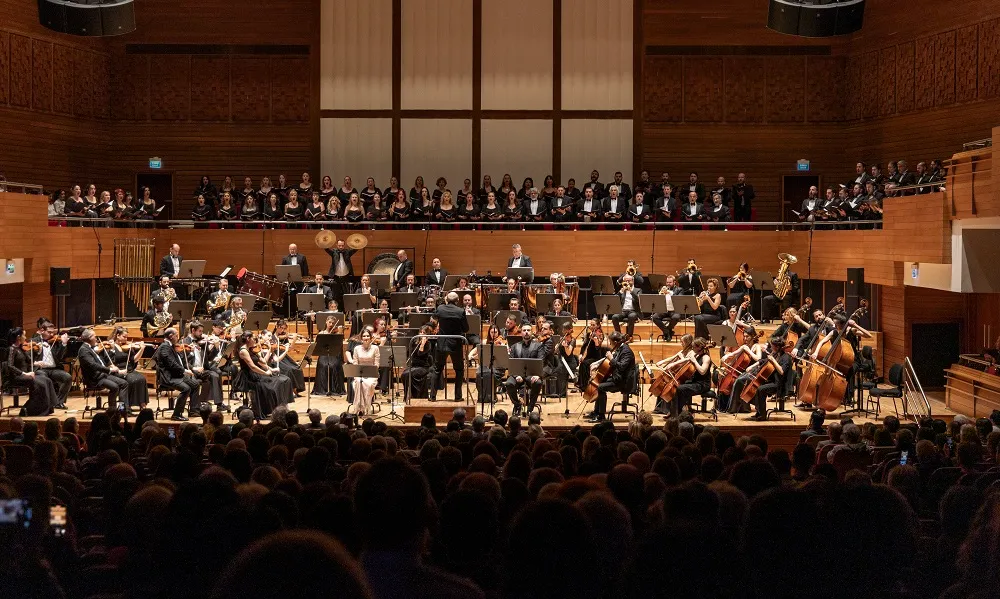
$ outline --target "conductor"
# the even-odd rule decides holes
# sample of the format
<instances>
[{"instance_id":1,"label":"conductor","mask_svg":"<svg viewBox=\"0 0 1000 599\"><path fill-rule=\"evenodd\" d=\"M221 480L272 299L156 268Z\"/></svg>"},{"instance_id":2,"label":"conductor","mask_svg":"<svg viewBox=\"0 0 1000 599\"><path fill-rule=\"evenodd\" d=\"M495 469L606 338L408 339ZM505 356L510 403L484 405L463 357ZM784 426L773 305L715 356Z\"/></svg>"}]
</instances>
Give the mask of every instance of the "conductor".
<instances>
[{"instance_id":1,"label":"conductor","mask_svg":"<svg viewBox=\"0 0 1000 599\"><path fill-rule=\"evenodd\" d=\"M454 401L462 401L462 389L465 377L464 368L463 343L460 339L440 338L437 340L431 376L430 400L435 402L437 391L445 386L445 380L443 375L446 365L447 358L450 356L455 373L455 392L453 397ZM458 293L450 292L445 297L445 303L437 307L434 313L439 322L439 335L463 336L470 330L465 310L458 306Z\"/></svg>"}]
</instances>

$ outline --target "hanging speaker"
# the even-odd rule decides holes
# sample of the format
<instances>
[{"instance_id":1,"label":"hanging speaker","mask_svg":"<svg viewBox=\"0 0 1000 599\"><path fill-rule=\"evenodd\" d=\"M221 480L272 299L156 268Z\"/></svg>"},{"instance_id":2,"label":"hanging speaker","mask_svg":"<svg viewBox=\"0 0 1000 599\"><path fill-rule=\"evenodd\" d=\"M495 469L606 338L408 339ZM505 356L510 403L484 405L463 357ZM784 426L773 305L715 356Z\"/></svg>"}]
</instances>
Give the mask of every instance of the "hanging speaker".
<instances>
[{"instance_id":1,"label":"hanging speaker","mask_svg":"<svg viewBox=\"0 0 1000 599\"><path fill-rule=\"evenodd\" d=\"M122 35L135 30L135 13L133 0L38 0L39 22L44 26L57 32L80 36L96 37Z\"/></svg>"},{"instance_id":2,"label":"hanging speaker","mask_svg":"<svg viewBox=\"0 0 1000 599\"><path fill-rule=\"evenodd\" d=\"M782 33L804 37L828 37L853 33L862 29L865 4L865 0L769 0L768 28Z\"/></svg>"},{"instance_id":3,"label":"hanging speaker","mask_svg":"<svg viewBox=\"0 0 1000 599\"><path fill-rule=\"evenodd\" d=\"M70 267L50 267L50 296L71 296L70 279Z\"/></svg>"}]
</instances>

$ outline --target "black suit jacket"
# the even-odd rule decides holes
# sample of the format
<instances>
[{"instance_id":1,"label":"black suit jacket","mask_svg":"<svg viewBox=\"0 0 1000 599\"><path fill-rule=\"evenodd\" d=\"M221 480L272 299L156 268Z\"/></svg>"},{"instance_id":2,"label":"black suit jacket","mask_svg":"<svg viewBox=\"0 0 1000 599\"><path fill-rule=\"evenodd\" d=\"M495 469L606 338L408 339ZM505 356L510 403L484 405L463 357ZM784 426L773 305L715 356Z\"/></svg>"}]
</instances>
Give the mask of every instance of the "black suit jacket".
<instances>
[{"instance_id":1,"label":"black suit jacket","mask_svg":"<svg viewBox=\"0 0 1000 599\"><path fill-rule=\"evenodd\" d=\"M612 211L610 197L604 198L602 209L605 215L612 213L618 214L623 216L629 211L629 202L620 196L617 199L617 207Z\"/></svg>"},{"instance_id":2,"label":"black suit jacket","mask_svg":"<svg viewBox=\"0 0 1000 599\"><path fill-rule=\"evenodd\" d=\"M317 285L307 285L304 289L304 293L322 293L324 296L324 302L328 304L331 299L333 299L333 293L330 287L325 285L315 286Z\"/></svg>"},{"instance_id":3,"label":"black suit jacket","mask_svg":"<svg viewBox=\"0 0 1000 599\"><path fill-rule=\"evenodd\" d=\"M110 369L102 357L97 354L95 349L85 342L79 349L78 357L80 366L84 381L88 386L93 386L106 376L110 374Z\"/></svg>"},{"instance_id":4,"label":"black suit jacket","mask_svg":"<svg viewBox=\"0 0 1000 599\"><path fill-rule=\"evenodd\" d=\"M434 270L428 271L428 272L425 278L425 284L430 285L443 285L444 282L448 275L448 271L442 268L440 269L437 277L434 276ZM405 282L405 276L404 279Z\"/></svg>"},{"instance_id":5,"label":"black suit jacket","mask_svg":"<svg viewBox=\"0 0 1000 599\"><path fill-rule=\"evenodd\" d=\"M509 357L517 359L540 359L544 357L545 347L536 340L532 340L527 347L521 342L516 343L509 348Z\"/></svg>"},{"instance_id":6,"label":"black suit jacket","mask_svg":"<svg viewBox=\"0 0 1000 599\"><path fill-rule=\"evenodd\" d=\"M899 175L897 184L899 187L912 185L916 183L916 178L913 172L908 171Z\"/></svg>"},{"instance_id":7,"label":"black suit jacket","mask_svg":"<svg viewBox=\"0 0 1000 599\"><path fill-rule=\"evenodd\" d=\"M327 276L331 278L335 277L336 264L339 255L343 254L348 271L347 276L354 277L354 271L351 257L358 251L353 249L347 249L343 250L326 248L325 250L327 254L331 256L331 265Z\"/></svg>"},{"instance_id":8,"label":"black suit jacket","mask_svg":"<svg viewBox=\"0 0 1000 599\"><path fill-rule=\"evenodd\" d=\"M159 274L161 277L165 275L175 279L179 273L174 271L172 260L170 255L168 254L161 259ZM183 257L178 255L178 264L182 265L183 261Z\"/></svg>"},{"instance_id":9,"label":"black suit jacket","mask_svg":"<svg viewBox=\"0 0 1000 599\"><path fill-rule=\"evenodd\" d=\"M632 296L632 310L636 312L640 313L642 312L640 304L640 294L634 287L630 292ZM624 310L625 291L623 290L617 294L623 303L623 308ZM640 283L636 283L637 285L641 284L641 277L640 279Z\"/></svg>"},{"instance_id":10,"label":"black suit jacket","mask_svg":"<svg viewBox=\"0 0 1000 599\"><path fill-rule=\"evenodd\" d=\"M163 337L163 332L155 333L156 329L154 322L155 314L157 313L152 309L147 311L142 320L140 327L140 329L144 337Z\"/></svg>"},{"instance_id":11,"label":"black suit jacket","mask_svg":"<svg viewBox=\"0 0 1000 599\"><path fill-rule=\"evenodd\" d=\"M531 213L531 198L525 198L522 202L522 215L526 218L533 218L540 217L544 218L548 213L549 208L547 200L541 197L537 198L537 213Z\"/></svg>"},{"instance_id":12,"label":"black suit jacket","mask_svg":"<svg viewBox=\"0 0 1000 599\"><path fill-rule=\"evenodd\" d=\"M408 274L414 273L414 264L412 260L408 259L398 265L394 271L395 278L394 281L397 288L405 284L406 278Z\"/></svg>"},{"instance_id":13,"label":"black suit jacket","mask_svg":"<svg viewBox=\"0 0 1000 599\"><path fill-rule=\"evenodd\" d=\"M613 357L611 372L608 380L614 383L620 387L627 381L636 363L634 353L627 344L624 344L617 349L612 351Z\"/></svg>"},{"instance_id":14,"label":"black suit jacket","mask_svg":"<svg viewBox=\"0 0 1000 599\"><path fill-rule=\"evenodd\" d=\"M522 254L521 259L521 267L530 268L534 267L529 256ZM508 268L512 266L514 261L513 257L508 258Z\"/></svg>"},{"instance_id":15,"label":"black suit jacket","mask_svg":"<svg viewBox=\"0 0 1000 599\"><path fill-rule=\"evenodd\" d=\"M740 208L743 207L749 208L752 201L755 197L755 192L753 186L750 184L744 184L742 199L739 193L740 188L738 183L732 187L730 199L734 207Z\"/></svg>"},{"instance_id":16,"label":"black suit jacket","mask_svg":"<svg viewBox=\"0 0 1000 599\"><path fill-rule=\"evenodd\" d=\"M302 254L296 254L297 263L300 267L303 278L304 277L308 276L310 273L306 256ZM286 255L282 260L282 265L291 265L292 263L291 258L293 257L290 255Z\"/></svg>"},{"instance_id":17,"label":"black suit jacket","mask_svg":"<svg viewBox=\"0 0 1000 599\"><path fill-rule=\"evenodd\" d=\"M577 208L578 216L582 217L593 212L593 218L600 218L603 213L603 203L601 199L596 197L592 198L591 210L588 212L585 208L585 198L581 198L577 203Z\"/></svg>"},{"instance_id":18,"label":"black suit jacket","mask_svg":"<svg viewBox=\"0 0 1000 599\"><path fill-rule=\"evenodd\" d=\"M440 335L460 335L464 336L469 330L469 326L467 318L463 308L449 304L445 304L437 307L435 314L438 318L440 327L439 332ZM438 339L437 347L439 351L444 352L461 351L463 343L455 339Z\"/></svg>"},{"instance_id":19,"label":"black suit jacket","mask_svg":"<svg viewBox=\"0 0 1000 599\"><path fill-rule=\"evenodd\" d=\"M624 182L617 184L612 182L608 187L617 185L619 188L619 197L622 198L623 197L629 200L634 196L632 190L628 184Z\"/></svg>"},{"instance_id":20,"label":"black suit jacket","mask_svg":"<svg viewBox=\"0 0 1000 599\"><path fill-rule=\"evenodd\" d=\"M180 379L184 377L185 373L185 368L178 355L169 341L164 341L157 349L154 355L155 364L159 375L166 379Z\"/></svg>"}]
</instances>

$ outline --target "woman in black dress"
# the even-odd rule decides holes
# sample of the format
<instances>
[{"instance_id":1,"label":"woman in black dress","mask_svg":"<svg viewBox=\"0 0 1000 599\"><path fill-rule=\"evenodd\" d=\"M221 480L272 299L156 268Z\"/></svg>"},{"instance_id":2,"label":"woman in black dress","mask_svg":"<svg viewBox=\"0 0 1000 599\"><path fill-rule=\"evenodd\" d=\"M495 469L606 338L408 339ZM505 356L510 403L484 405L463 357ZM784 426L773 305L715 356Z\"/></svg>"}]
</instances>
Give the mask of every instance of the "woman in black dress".
<instances>
[{"instance_id":1,"label":"woman in black dress","mask_svg":"<svg viewBox=\"0 0 1000 599\"><path fill-rule=\"evenodd\" d=\"M301 182L298 185L296 189L298 191L299 195L306 198L310 197L313 189L313 184L310 175L307 171L302 174Z\"/></svg>"},{"instance_id":2,"label":"woman in black dress","mask_svg":"<svg viewBox=\"0 0 1000 599\"><path fill-rule=\"evenodd\" d=\"M393 175L390 179L389 186L383 190L383 196L386 200L387 204L392 202L396 196L397 192L402 188L399 187L398 178Z\"/></svg>"},{"instance_id":3,"label":"woman in black dress","mask_svg":"<svg viewBox=\"0 0 1000 599\"><path fill-rule=\"evenodd\" d=\"M327 175L322 178L320 193L321 198L324 203L328 203L330 198L337 195L337 191L332 184L332 178Z\"/></svg>"},{"instance_id":4,"label":"woman in black dress","mask_svg":"<svg viewBox=\"0 0 1000 599\"><path fill-rule=\"evenodd\" d=\"M365 220L365 212L364 207L357 192L355 192L350 195L346 206L344 210L344 217L348 222L355 223Z\"/></svg>"},{"instance_id":5,"label":"woman in black dress","mask_svg":"<svg viewBox=\"0 0 1000 599\"><path fill-rule=\"evenodd\" d=\"M450 191L447 187L447 181L445 177L439 177L436 181L436 188L433 192L432 197L436 203L440 203L441 198L446 191Z\"/></svg>"},{"instance_id":6,"label":"woman in black dress","mask_svg":"<svg viewBox=\"0 0 1000 599\"><path fill-rule=\"evenodd\" d=\"M128 386L124 393L120 393L119 397L124 396L124 400L129 407L145 408L149 401L149 391L146 378L143 374L136 371L138 364L138 358L142 355L145 343L139 342L130 343L128 339L128 330L124 327L116 327L113 332L112 347L109 352L112 361L121 371L120 376L128 381Z\"/></svg>"},{"instance_id":7,"label":"woman in black dress","mask_svg":"<svg viewBox=\"0 0 1000 599\"><path fill-rule=\"evenodd\" d=\"M421 192L425 187L424 180L422 176L417 176L415 179L414 185L409 192L409 196L411 203L418 204L421 196Z\"/></svg>"},{"instance_id":8,"label":"woman in black dress","mask_svg":"<svg viewBox=\"0 0 1000 599\"><path fill-rule=\"evenodd\" d=\"M377 189L372 196L371 201L368 205L366 216L367 220L372 221L383 221L387 220L388 215L385 207L382 201L381 193Z\"/></svg>"},{"instance_id":9,"label":"woman in black dress","mask_svg":"<svg viewBox=\"0 0 1000 599\"><path fill-rule=\"evenodd\" d=\"M509 222L520 222L522 219L522 204L518 199L515 191L510 190L507 194L505 203L503 209L504 218Z\"/></svg>"},{"instance_id":10,"label":"woman in black dress","mask_svg":"<svg viewBox=\"0 0 1000 599\"><path fill-rule=\"evenodd\" d=\"M204 195L206 200L206 203L213 207L218 198L218 189L211 183L211 179L206 175L202 177L200 185L195 189L195 196Z\"/></svg>"},{"instance_id":11,"label":"woman in black dress","mask_svg":"<svg viewBox=\"0 0 1000 599\"><path fill-rule=\"evenodd\" d=\"M492 181L490 175L484 175L481 188L478 190L479 200L481 204L485 204L487 199L488 194L492 192L496 193L496 188L492 185Z\"/></svg>"},{"instance_id":12,"label":"woman in black dress","mask_svg":"<svg viewBox=\"0 0 1000 599\"><path fill-rule=\"evenodd\" d=\"M274 221L283 219L283 215L280 203L280 197L277 192L273 192L268 195L267 201L261 212L263 220Z\"/></svg>"},{"instance_id":13,"label":"woman in black dress","mask_svg":"<svg viewBox=\"0 0 1000 599\"><path fill-rule=\"evenodd\" d=\"M394 221L404 221L409 220L410 214L410 205L405 193L401 188L396 192L395 200L389 209L389 218Z\"/></svg>"},{"instance_id":14,"label":"woman in black dress","mask_svg":"<svg viewBox=\"0 0 1000 599\"><path fill-rule=\"evenodd\" d=\"M262 206L267 203L267 199L274 189L271 184L270 178L266 176L262 178L262 182L257 194L257 201L259 206Z\"/></svg>"},{"instance_id":15,"label":"woman in black dress","mask_svg":"<svg viewBox=\"0 0 1000 599\"><path fill-rule=\"evenodd\" d=\"M485 202L480 214L481 219L492 222L502 221L504 218L504 208L498 204L496 193L491 191L487 194Z\"/></svg>"},{"instance_id":16,"label":"woman in black dress","mask_svg":"<svg viewBox=\"0 0 1000 599\"><path fill-rule=\"evenodd\" d=\"M298 198L299 192L293 188L289 193L289 199L284 209L284 218L286 221L293 222L300 220L304 214L304 207L299 203Z\"/></svg>"},{"instance_id":17,"label":"woman in black dress","mask_svg":"<svg viewBox=\"0 0 1000 599\"><path fill-rule=\"evenodd\" d=\"M233 195L236 191L235 185L231 176L225 176L223 186L218 190L220 199L223 193L228 192Z\"/></svg>"},{"instance_id":18,"label":"woman in black dress","mask_svg":"<svg viewBox=\"0 0 1000 599\"><path fill-rule=\"evenodd\" d=\"M427 188L422 188L420 192L419 201L413 208L413 212L412 216L413 220L433 220L437 208L437 204L431 196Z\"/></svg>"},{"instance_id":19,"label":"woman in black dress","mask_svg":"<svg viewBox=\"0 0 1000 599\"><path fill-rule=\"evenodd\" d=\"M221 203L218 210L218 220L233 220L237 217L236 208L232 202L232 196L230 192L223 192Z\"/></svg>"},{"instance_id":20,"label":"woman in black dress","mask_svg":"<svg viewBox=\"0 0 1000 599\"><path fill-rule=\"evenodd\" d=\"M434 219L441 222L453 222L456 220L458 213L457 207L454 205L451 192L449 190L445 190L442 195L440 205L434 213Z\"/></svg>"},{"instance_id":21,"label":"woman in black dress","mask_svg":"<svg viewBox=\"0 0 1000 599\"><path fill-rule=\"evenodd\" d=\"M414 337L410 342L410 361L409 366L402 374L401 378L408 398L427 398L430 369L433 365L433 341L425 337ZM433 328L428 324L424 324L419 331L419 335L433 335Z\"/></svg>"},{"instance_id":22,"label":"woman in black dress","mask_svg":"<svg viewBox=\"0 0 1000 599\"><path fill-rule=\"evenodd\" d=\"M278 180L278 186L274 189L278 193L279 199L279 205L283 206L287 201L290 189L290 186L287 184L285 175L281 174Z\"/></svg>"},{"instance_id":23,"label":"woman in black dress","mask_svg":"<svg viewBox=\"0 0 1000 599\"><path fill-rule=\"evenodd\" d=\"M291 380L294 391L297 397L306 390L304 374L299 364L288 355L288 351L295 340L299 336L289 332L287 321L283 319L279 319L275 324L275 330L273 334L279 345L275 358L279 358L278 365L280 372Z\"/></svg>"},{"instance_id":24,"label":"woman in black dress","mask_svg":"<svg viewBox=\"0 0 1000 599\"><path fill-rule=\"evenodd\" d=\"M262 364L259 354L254 352L257 342L252 333L246 332L237 338L235 349L237 353L240 367L234 383L237 389L253 392L254 398L252 408L257 418L263 418L269 416L278 405L287 405L293 398L292 381L286 376L282 375L277 367L272 368Z\"/></svg>"},{"instance_id":25,"label":"woman in black dress","mask_svg":"<svg viewBox=\"0 0 1000 599\"><path fill-rule=\"evenodd\" d=\"M336 194L329 199L326 208L326 216L327 220L335 221L343 219L343 206L340 199Z\"/></svg>"},{"instance_id":26,"label":"woman in black dress","mask_svg":"<svg viewBox=\"0 0 1000 599\"><path fill-rule=\"evenodd\" d=\"M196 205L192 210L192 220L198 222L205 222L203 221L213 220L213 212L212 207L207 204L206 198L203 194L199 194L196 201Z\"/></svg>"},{"instance_id":27,"label":"woman in black dress","mask_svg":"<svg viewBox=\"0 0 1000 599\"><path fill-rule=\"evenodd\" d=\"M517 198L522 201L529 199L529 194L530 190L534 187L533 179L531 177L527 177L523 180L522 187L517 194Z\"/></svg>"},{"instance_id":28,"label":"woman in black dress","mask_svg":"<svg viewBox=\"0 0 1000 599\"><path fill-rule=\"evenodd\" d=\"M544 180L543 187L541 191L541 195L543 199L550 200L556 196L556 188L554 178L552 175L547 175Z\"/></svg>"},{"instance_id":29,"label":"woman in black dress","mask_svg":"<svg viewBox=\"0 0 1000 599\"><path fill-rule=\"evenodd\" d=\"M359 195L360 195L363 205L367 208L372 204L374 195L381 193L376 186L374 178L368 176L366 183L366 187L360 191Z\"/></svg>"},{"instance_id":30,"label":"woman in black dress","mask_svg":"<svg viewBox=\"0 0 1000 599\"><path fill-rule=\"evenodd\" d=\"M326 215L326 207L321 198L321 192L313 191L312 194L312 202L304 209L304 219L316 221L325 219Z\"/></svg>"},{"instance_id":31,"label":"woman in black dress","mask_svg":"<svg viewBox=\"0 0 1000 599\"><path fill-rule=\"evenodd\" d=\"M457 219L464 221L474 221L479 220L480 214L480 209L475 200L475 196L473 192L469 191L463 196L465 201L458 209Z\"/></svg>"},{"instance_id":32,"label":"woman in black dress","mask_svg":"<svg viewBox=\"0 0 1000 599\"><path fill-rule=\"evenodd\" d=\"M353 183L351 177L345 175L342 187L336 192L341 201L341 205L346 205L348 202L352 194L356 194L358 193L357 189L353 187Z\"/></svg>"},{"instance_id":33,"label":"woman in black dress","mask_svg":"<svg viewBox=\"0 0 1000 599\"><path fill-rule=\"evenodd\" d=\"M502 180L500 188L498 191L498 197L502 198L506 198L508 193L511 191L517 191L513 185L512 178L510 174L504 174Z\"/></svg>"},{"instance_id":34,"label":"woman in black dress","mask_svg":"<svg viewBox=\"0 0 1000 599\"><path fill-rule=\"evenodd\" d=\"M240 216L243 221L251 221L258 220L260 217L261 210L255 194L246 196L242 207Z\"/></svg>"},{"instance_id":35,"label":"woman in black dress","mask_svg":"<svg viewBox=\"0 0 1000 599\"><path fill-rule=\"evenodd\" d=\"M319 356L316 363L314 382L312 393L314 395L328 396L333 395L341 396L345 394L344 385L343 355ZM343 334L343 326L332 317L327 317L324 329L317 334L324 335Z\"/></svg>"},{"instance_id":36,"label":"woman in black dress","mask_svg":"<svg viewBox=\"0 0 1000 599\"><path fill-rule=\"evenodd\" d=\"M693 318L695 326L695 337L706 339L710 337L708 324L717 324L723 320L726 313L726 307L720 292L721 284L719 280L713 277L707 281L706 290L696 297L701 312Z\"/></svg>"},{"instance_id":37,"label":"woman in black dress","mask_svg":"<svg viewBox=\"0 0 1000 599\"><path fill-rule=\"evenodd\" d=\"M136 209L135 218L137 220L153 220L156 216L156 202L150 195L150 189L147 187L143 187L141 191L142 195L142 199L137 210Z\"/></svg>"},{"instance_id":38,"label":"woman in black dress","mask_svg":"<svg viewBox=\"0 0 1000 599\"><path fill-rule=\"evenodd\" d=\"M248 176L244 178L244 187L236 196L236 203L238 208L241 209L246 202L248 198L256 197L257 193L252 184L252 178Z\"/></svg>"}]
</instances>

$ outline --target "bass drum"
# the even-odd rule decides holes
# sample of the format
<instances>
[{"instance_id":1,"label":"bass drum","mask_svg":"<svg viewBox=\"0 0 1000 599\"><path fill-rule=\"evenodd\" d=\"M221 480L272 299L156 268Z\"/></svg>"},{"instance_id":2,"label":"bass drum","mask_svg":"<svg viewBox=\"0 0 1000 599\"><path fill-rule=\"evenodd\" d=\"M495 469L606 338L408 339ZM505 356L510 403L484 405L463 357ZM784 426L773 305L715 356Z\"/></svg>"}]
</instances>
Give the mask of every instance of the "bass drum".
<instances>
[{"instance_id":1,"label":"bass drum","mask_svg":"<svg viewBox=\"0 0 1000 599\"><path fill-rule=\"evenodd\" d=\"M372 274L386 274L390 276L390 284L393 285L396 283L392 280L392 276L401 262L397 258L395 253L389 252L377 254L370 262L367 267L367 273Z\"/></svg>"}]
</instances>

